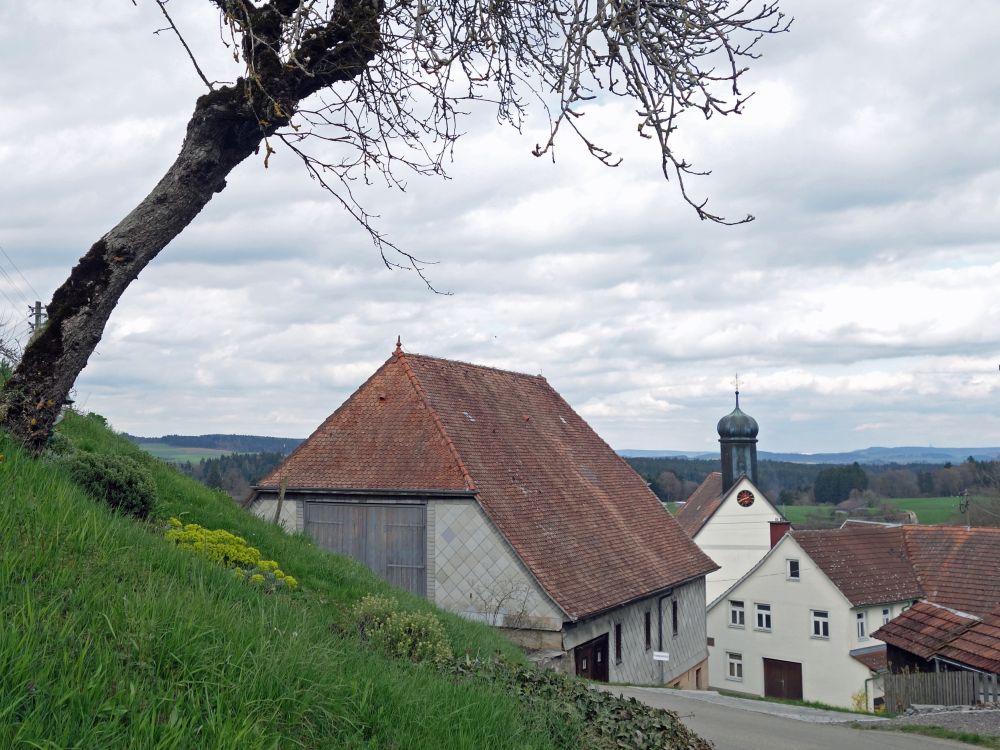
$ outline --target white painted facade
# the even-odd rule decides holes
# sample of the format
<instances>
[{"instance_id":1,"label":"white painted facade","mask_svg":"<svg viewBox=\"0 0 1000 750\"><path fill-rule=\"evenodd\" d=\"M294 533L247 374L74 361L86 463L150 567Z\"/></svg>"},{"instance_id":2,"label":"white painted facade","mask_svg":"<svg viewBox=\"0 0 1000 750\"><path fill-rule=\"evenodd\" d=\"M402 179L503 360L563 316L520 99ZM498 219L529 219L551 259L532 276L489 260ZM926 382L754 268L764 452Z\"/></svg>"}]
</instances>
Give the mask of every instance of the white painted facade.
<instances>
[{"instance_id":1,"label":"white painted facade","mask_svg":"<svg viewBox=\"0 0 1000 750\"><path fill-rule=\"evenodd\" d=\"M792 536L786 535L750 574L709 605L707 637L715 644L709 647L709 678L711 687L765 696L763 659L774 659L801 664L803 701L816 701L847 708L855 707L855 698L860 692L870 711L881 690L869 668L851 656L850 651L883 645L869 634L883 624L884 618L897 616L910 601L855 607L809 557ZM758 612L758 604L770 607L770 627L759 627ZM798 578L790 577L790 560L798 564ZM744 621L739 625L738 604L742 604ZM859 614L864 624L864 635L858 633ZM736 654L739 658L740 669L735 668Z\"/></svg>"},{"instance_id":2,"label":"white painted facade","mask_svg":"<svg viewBox=\"0 0 1000 750\"><path fill-rule=\"evenodd\" d=\"M706 580L706 603L710 603L749 571L770 550L770 522L785 520L757 487L744 475L725 493L721 504L694 537L695 543L720 566L719 570L709 573ZM744 490L753 492L755 502L747 508L739 505L736 497Z\"/></svg>"}]
</instances>

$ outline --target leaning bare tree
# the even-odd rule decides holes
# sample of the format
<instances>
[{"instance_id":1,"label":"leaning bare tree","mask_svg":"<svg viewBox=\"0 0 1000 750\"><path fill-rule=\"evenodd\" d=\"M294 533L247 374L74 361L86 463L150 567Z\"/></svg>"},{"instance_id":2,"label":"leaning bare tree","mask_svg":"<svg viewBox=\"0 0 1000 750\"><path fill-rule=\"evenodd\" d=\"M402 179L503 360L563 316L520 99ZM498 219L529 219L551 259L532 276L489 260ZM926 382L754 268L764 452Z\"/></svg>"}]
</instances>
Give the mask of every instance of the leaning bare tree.
<instances>
[{"instance_id":1,"label":"leaning bare tree","mask_svg":"<svg viewBox=\"0 0 1000 750\"><path fill-rule=\"evenodd\" d=\"M198 98L178 157L152 191L135 209L91 247L51 299L46 328L29 346L0 396L0 425L36 451L44 447L61 404L101 338L108 319L126 288L158 253L191 222L214 195L224 189L231 169L263 147L265 163L277 145L293 151L311 175L366 227L387 264L423 269L418 260L385 240L350 193L351 180L378 175L401 187L405 173L443 174L466 105L477 100L495 107L499 120L519 127L529 106L548 114L549 136L533 150L539 156L551 152L561 131L579 136L594 157L613 167L617 157L586 133L581 117L588 102L622 96L635 103L638 134L659 143L664 176L678 183L681 195L703 219L729 224L691 196L685 178L699 173L673 149L671 137L683 112L694 110L706 116L738 113L746 99L737 86L762 36L787 30L788 23L773 0L377 0L210 0L221 14L222 41L245 67L244 75L228 86L210 83L170 17L166 0L149 0L158 4L209 91Z\"/></svg>"}]
</instances>

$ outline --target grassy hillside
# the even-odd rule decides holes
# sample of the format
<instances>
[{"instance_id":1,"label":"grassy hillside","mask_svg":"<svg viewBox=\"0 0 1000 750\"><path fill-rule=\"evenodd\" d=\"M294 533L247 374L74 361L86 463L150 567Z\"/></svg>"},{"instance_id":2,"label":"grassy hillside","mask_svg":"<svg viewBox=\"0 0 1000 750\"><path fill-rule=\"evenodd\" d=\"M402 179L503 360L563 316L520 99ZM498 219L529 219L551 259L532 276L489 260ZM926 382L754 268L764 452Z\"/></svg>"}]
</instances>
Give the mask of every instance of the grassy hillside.
<instances>
[{"instance_id":1,"label":"grassy hillside","mask_svg":"<svg viewBox=\"0 0 1000 750\"><path fill-rule=\"evenodd\" d=\"M466 658L499 652L516 663L520 654L491 629L439 612L458 660L444 668L384 657L364 645L344 623L346 609L369 591L392 595L407 609L436 611L426 602L389 587L357 563L318 551L305 537L287 535L236 507L228 496L202 487L108 430L100 418L69 415L59 430L82 450L130 455L150 467L159 493L158 520L142 523L115 514L83 493L58 463L27 458L8 437L0 438L0 746L34 748L424 748L577 747L590 745L589 725L603 725L606 736L615 733L622 706L592 706L590 692L571 679L550 688L552 701L533 700L524 680L500 679L489 670L468 668ZM162 538L163 519L170 516L241 535L300 582L298 590L267 593L235 579L233 572L174 546ZM675 737L643 747L701 747L700 742L664 712L651 718L663 728L655 737Z\"/></svg>"}]
</instances>

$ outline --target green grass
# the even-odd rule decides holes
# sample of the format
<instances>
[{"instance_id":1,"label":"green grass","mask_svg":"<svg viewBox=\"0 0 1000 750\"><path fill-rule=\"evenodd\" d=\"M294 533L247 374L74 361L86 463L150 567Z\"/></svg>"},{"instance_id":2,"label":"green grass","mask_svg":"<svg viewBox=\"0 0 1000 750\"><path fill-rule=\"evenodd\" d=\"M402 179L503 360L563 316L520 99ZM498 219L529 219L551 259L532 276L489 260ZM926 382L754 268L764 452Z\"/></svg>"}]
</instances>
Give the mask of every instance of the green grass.
<instances>
[{"instance_id":1,"label":"green grass","mask_svg":"<svg viewBox=\"0 0 1000 750\"><path fill-rule=\"evenodd\" d=\"M949 739L980 747L1000 749L1000 737L981 735L973 732L957 731L938 726L913 724L869 723L858 723L852 725L856 728L882 730L915 734L944 739Z\"/></svg>"},{"instance_id":2,"label":"green grass","mask_svg":"<svg viewBox=\"0 0 1000 750\"><path fill-rule=\"evenodd\" d=\"M190 462L195 464L204 458L215 458L233 453L231 451L219 449L175 446L159 443L143 443L138 446L150 454L165 461L173 463L181 463Z\"/></svg>"},{"instance_id":3,"label":"green grass","mask_svg":"<svg viewBox=\"0 0 1000 750\"><path fill-rule=\"evenodd\" d=\"M528 668L519 650L493 629L438 610L425 600L392 588L359 563L318 550L304 535L291 536L236 506L227 495L204 487L110 431L100 417L69 414L60 426L60 441L84 450L129 455L149 468L158 489L157 519L142 523L115 514L83 493L57 461L27 457L11 439L0 432L0 748L141 748L164 749L381 748L397 750L452 748L591 748L654 747L706 750L709 746L682 726L675 715L586 688L583 681ZM369 592L395 597L404 609L432 612L442 621L456 658L439 666L386 657L365 644L351 625L348 608ZM267 592L235 579L233 572L165 541L163 520L169 516L239 534L299 581L299 589Z\"/></svg>"},{"instance_id":4,"label":"green grass","mask_svg":"<svg viewBox=\"0 0 1000 750\"><path fill-rule=\"evenodd\" d=\"M958 513L958 499L953 497L937 497L933 498L910 498L888 499L884 501L887 505L900 510L910 510L915 512L920 524L927 525L959 522ZM794 525L817 519L845 521L848 516L843 513L834 513L833 506L824 505L814 506L779 506L779 511Z\"/></svg>"},{"instance_id":5,"label":"green grass","mask_svg":"<svg viewBox=\"0 0 1000 750\"><path fill-rule=\"evenodd\" d=\"M824 519L834 519L833 506L821 505L813 506L779 506L778 509L786 519L794 525L802 524L809 520L814 520L818 517ZM843 514L837 514L836 518L845 519L847 516Z\"/></svg>"},{"instance_id":6,"label":"green grass","mask_svg":"<svg viewBox=\"0 0 1000 750\"><path fill-rule=\"evenodd\" d=\"M10 439L0 433L0 692L0 746L32 748L318 748L552 747L556 736L575 733L574 718L525 708L515 693L484 681L455 680L430 667L390 660L363 648L357 638L330 631L339 612L370 591L393 594L408 608L433 611L429 603L388 587L359 564L320 552L303 536L289 536L238 508L227 496L193 483L165 464L145 456L158 488L161 517L175 515L211 528L224 528L243 536L300 581L300 591L267 594L234 580L232 572L166 543L158 523L142 524L116 515L84 495L55 464L26 457ZM457 653L490 654L498 651L517 661L520 653L491 629L439 612ZM82 448L144 457L142 450L109 432L99 419L69 415L60 429Z\"/></svg>"},{"instance_id":7,"label":"green grass","mask_svg":"<svg viewBox=\"0 0 1000 750\"><path fill-rule=\"evenodd\" d=\"M920 524L925 525L953 522L957 521L959 499L954 497L937 497L935 498L911 498L886 500L887 504L902 510L910 510L916 513Z\"/></svg>"}]
</instances>

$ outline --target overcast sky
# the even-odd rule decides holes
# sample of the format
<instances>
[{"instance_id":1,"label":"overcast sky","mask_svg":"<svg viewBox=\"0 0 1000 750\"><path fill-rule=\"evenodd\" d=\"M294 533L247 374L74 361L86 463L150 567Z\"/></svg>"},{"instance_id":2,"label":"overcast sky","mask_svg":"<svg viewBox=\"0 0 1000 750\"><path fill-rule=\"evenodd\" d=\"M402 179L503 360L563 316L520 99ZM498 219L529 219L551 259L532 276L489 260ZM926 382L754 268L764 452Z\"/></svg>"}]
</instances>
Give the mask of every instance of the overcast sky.
<instances>
[{"instance_id":1,"label":"overcast sky","mask_svg":"<svg viewBox=\"0 0 1000 750\"><path fill-rule=\"evenodd\" d=\"M311 182L290 154L279 151L265 172L261 158L250 158L231 175L229 185L130 287L77 386L77 402L133 434L249 433L305 437L389 356L399 334L405 350L544 375L614 448L714 450L716 420L732 409L732 374L740 372L743 408L759 420L761 450L815 452L881 445L1000 446L1000 111L1000 5L993 0L855 2L788 0L782 5L797 18L789 35L767 39L743 87L757 91L743 116L725 120L684 117L678 143L713 176L692 184L722 214L758 216L749 226L720 227L701 222L658 172L657 153L635 135L636 118L627 104L603 103L585 117L626 159L616 170L594 163L569 139L559 145L556 163L530 155L545 133L541 119L529 120L523 135L497 127L485 109L468 121L450 179L413 178L406 194L375 187L362 196L386 233L419 256L437 261L428 274L449 296L434 295L411 273L387 271L370 243L339 207ZM152 34L162 24L152 0L3 1L0 14L0 244L29 282L27 286L0 254L0 315L23 332L24 300L48 300L76 260L147 193L177 154L194 101L204 89L174 37ZM211 78L232 77L209 2L176 0L169 5Z\"/></svg>"}]
</instances>

